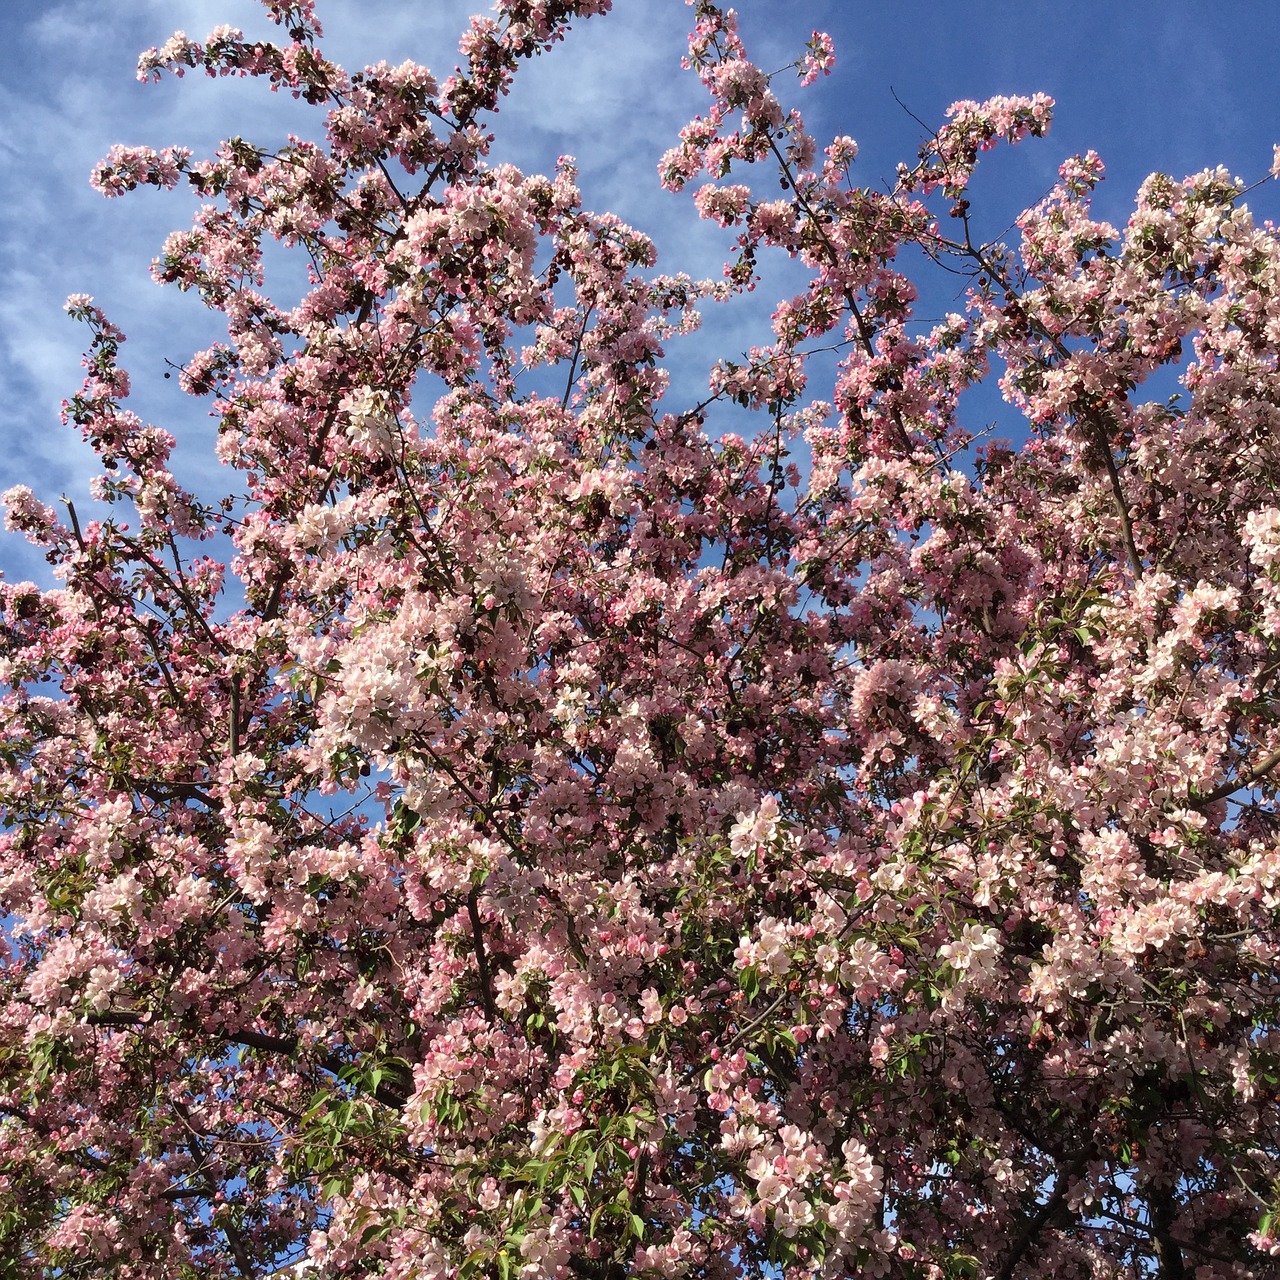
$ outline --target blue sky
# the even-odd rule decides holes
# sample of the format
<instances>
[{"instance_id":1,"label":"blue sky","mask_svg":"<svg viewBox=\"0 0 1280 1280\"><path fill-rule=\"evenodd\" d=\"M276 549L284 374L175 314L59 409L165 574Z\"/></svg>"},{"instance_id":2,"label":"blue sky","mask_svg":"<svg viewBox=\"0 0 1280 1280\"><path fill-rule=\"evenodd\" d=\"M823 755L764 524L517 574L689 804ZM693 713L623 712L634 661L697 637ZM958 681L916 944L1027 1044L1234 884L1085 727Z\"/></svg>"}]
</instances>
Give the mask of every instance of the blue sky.
<instances>
[{"instance_id":1,"label":"blue sky","mask_svg":"<svg viewBox=\"0 0 1280 1280\"><path fill-rule=\"evenodd\" d=\"M290 130L315 135L319 114L255 85L193 76L144 87L133 78L137 54L180 28L197 38L224 21L264 35L270 29L254 0L5 0L0 11L0 488L26 482L46 501L66 492L84 510L94 460L57 418L58 401L77 390L83 331L60 311L68 293L90 292L129 336L123 360L134 376L134 409L179 437L178 474L208 494L222 489L211 454L213 427L203 408L163 379L166 359L179 363L218 336L216 322L193 297L153 285L147 269L168 231L188 225L194 206L189 194L142 192L109 203L88 189L87 172L112 144L186 145L200 155L235 133L270 146ZM803 107L820 142L838 132L859 140L861 180L876 185L914 154L923 131L904 106L932 127L955 99L1044 90L1059 101L1049 138L995 153L983 165L975 203L982 231L993 235L1049 187L1062 157L1094 147L1108 164L1100 211L1122 225L1141 177L1156 168L1178 176L1220 163L1249 182L1265 175L1280 134L1280 6L1249 0L1225 3L1082 0L1054 5L1033 0L910 0L741 0L738 6L749 50L769 71L794 59L812 28L830 30L838 45L836 74L803 94L784 79L783 98ZM563 151L578 156L587 206L615 211L656 237L666 270L715 271L723 233L695 224L689 199L660 192L654 166L682 124L705 104L698 81L677 68L691 11L679 0L616 0L614 16L590 22L525 72L497 121L497 158L545 171ZM456 37L477 0L319 0L329 56L354 70L370 61L415 58L443 75L453 66ZM767 334L767 306L716 315L688 359L730 356ZM47 580L47 567L17 538L0 534L0 567L8 578ZM1248 200L1261 215L1280 218L1280 184L1269 184ZM688 366L676 390L700 388L705 369Z\"/></svg>"}]
</instances>

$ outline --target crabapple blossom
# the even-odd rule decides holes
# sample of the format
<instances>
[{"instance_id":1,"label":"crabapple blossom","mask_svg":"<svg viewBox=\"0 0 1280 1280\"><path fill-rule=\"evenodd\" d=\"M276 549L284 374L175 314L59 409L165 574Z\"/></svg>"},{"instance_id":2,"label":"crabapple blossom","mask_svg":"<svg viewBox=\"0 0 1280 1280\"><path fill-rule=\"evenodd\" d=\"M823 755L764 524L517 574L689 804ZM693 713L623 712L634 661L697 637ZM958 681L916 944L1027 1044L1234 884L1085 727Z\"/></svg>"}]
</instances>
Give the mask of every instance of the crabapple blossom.
<instances>
[{"instance_id":1,"label":"crabapple blossom","mask_svg":"<svg viewBox=\"0 0 1280 1280\"><path fill-rule=\"evenodd\" d=\"M187 360L178 383L215 412L226 494L190 494L169 469L177 435L130 413L122 334L85 294L67 301L91 335L84 384L63 411L101 461L95 519L19 485L4 493L5 523L43 549L57 585L0 581L0 1256L14 1276L492 1280L883 1276L903 1280L1273 1276L1280 1247L1280 507L1280 239L1225 170L1147 178L1123 227L1094 216L1100 155L1072 156L1001 242L970 183L991 150L1047 133L1053 104L1043 95L959 102L891 186L859 177L853 137L815 138L789 99L833 68L833 42L817 32L783 76L755 63L736 13L696 0L687 61L709 103L673 140L656 177L727 236L716 281L663 273L651 238L587 203L570 156L544 176L489 161L496 113L516 74L609 0L504 0L470 25L444 79L412 61L347 72L325 58L312 0L263 0L275 41L220 25L202 42L180 33L139 60L142 81L199 70L287 92L316 113L313 139L228 140L203 160L183 148L114 148L92 177L103 194L189 184L200 206L151 269L222 317L228 337ZM740 351L711 362L700 399L679 400L668 374L705 309L747 302L767 256L788 261L793 288ZM967 391L998 384L1017 440L973 428ZM968 292L930 320L919 301L935 268ZM274 273L290 254L311 274L305 297Z\"/></svg>"}]
</instances>

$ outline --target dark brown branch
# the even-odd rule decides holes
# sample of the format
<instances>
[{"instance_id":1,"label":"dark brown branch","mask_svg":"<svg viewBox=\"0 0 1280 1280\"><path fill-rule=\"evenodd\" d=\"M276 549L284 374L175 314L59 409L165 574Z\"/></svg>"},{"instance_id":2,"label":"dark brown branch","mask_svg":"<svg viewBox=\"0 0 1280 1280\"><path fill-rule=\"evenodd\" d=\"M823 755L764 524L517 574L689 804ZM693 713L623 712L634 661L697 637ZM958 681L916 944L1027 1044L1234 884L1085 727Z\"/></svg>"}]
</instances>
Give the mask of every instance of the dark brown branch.
<instances>
[{"instance_id":1,"label":"dark brown branch","mask_svg":"<svg viewBox=\"0 0 1280 1280\"><path fill-rule=\"evenodd\" d=\"M186 701L174 682L173 677L156 640L150 629L145 623L145 619L139 618L137 629L150 649L155 660L160 674L174 701L175 709L183 707Z\"/></svg>"},{"instance_id":2,"label":"dark brown branch","mask_svg":"<svg viewBox=\"0 0 1280 1280\"><path fill-rule=\"evenodd\" d=\"M1142 562L1136 544L1132 524L1119 475L1104 424L1097 410L1091 410L1084 418L1092 430L1108 476L1115 512L1119 521L1128 562L1135 581L1140 581L1143 576Z\"/></svg>"},{"instance_id":3,"label":"dark brown branch","mask_svg":"<svg viewBox=\"0 0 1280 1280\"><path fill-rule=\"evenodd\" d=\"M479 887L473 885L467 899L468 916L471 926L478 969L480 992L486 1018L491 1023L497 1021L497 1012L492 993L489 968L483 938L482 925L478 908Z\"/></svg>"},{"instance_id":4,"label":"dark brown branch","mask_svg":"<svg viewBox=\"0 0 1280 1280\"><path fill-rule=\"evenodd\" d=\"M6 1103L0 1103L0 1116L8 1116L19 1121L46 1139L51 1136L49 1127L24 1108ZM101 1172L109 1171L111 1163L84 1150L72 1152L63 1152L65 1156L82 1167Z\"/></svg>"},{"instance_id":5,"label":"dark brown branch","mask_svg":"<svg viewBox=\"0 0 1280 1280\"><path fill-rule=\"evenodd\" d=\"M150 779L127 777L125 779L131 789L159 803L168 803L175 799L195 799L213 811L219 804L197 784L160 778Z\"/></svg>"},{"instance_id":6,"label":"dark brown branch","mask_svg":"<svg viewBox=\"0 0 1280 1280\"><path fill-rule=\"evenodd\" d=\"M229 702L228 749L229 755L233 758L237 756L239 751L240 717L240 680L238 675L233 675L231 682Z\"/></svg>"},{"instance_id":7,"label":"dark brown branch","mask_svg":"<svg viewBox=\"0 0 1280 1280\"><path fill-rule=\"evenodd\" d=\"M1013 1243L1009 1252L993 1280L1011 1280L1022 1260L1041 1232L1064 1205L1071 1180L1084 1168L1087 1162L1084 1156L1079 1156L1066 1168L1061 1171L1053 1191L1048 1198L1026 1222Z\"/></svg>"},{"instance_id":8,"label":"dark brown branch","mask_svg":"<svg viewBox=\"0 0 1280 1280\"><path fill-rule=\"evenodd\" d=\"M265 623L271 622L278 616L282 602L284 589L294 572L294 563L286 559L280 566L271 584L261 615L261 621ZM307 469L316 467L322 458L325 443L337 416L339 399L336 394L308 450L307 459ZM372 314L374 303L373 295L369 295L362 301L361 308L347 329L358 329L366 323ZM312 499L316 502L322 501L332 482L332 470L321 487L321 492ZM392 240L397 240L404 234L401 230Z\"/></svg>"},{"instance_id":9,"label":"dark brown branch","mask_svg":"<svg viewBox=\"0 0 1280 1280\"><path fill-rule=\"evenodd\" d=\"M511 850L518 860L523 858L526 852L498 820L491 805L480 798L462 778L447 760L439 755L428 742L419 739L416 744L452 781L460 794L481 813L492 832ZM576 930L571 913L554 889L549 884L542 886L541 891L560 906L565 914L566 932L571 950L582 966L587 967L587 958Z\"/></svg>"},{"instance_id":10,"label":"dark brown branch","mask_svg":"<svg viewBox=\"0 0 1280 1280\"><path fill-rule=\"evenodd\" d=\"M83 537L74 504L70 499L64 497L62 501L66 507L71 524L74 538L80 551L87 554L88 549ZM102 607L96 592L88 592L89 597L96 621L101 624L103 620Z\"/></svg>"},{"instance_id":11,"label":"dark brown branch","mask_svg":"<svg viewBox=\"0 0 1280 1280\"><path fill-rule=\"evenodd\" d=\"M299 1043L296 1037L279 1037L250 1030L220 1033L229 1041L262 1051L278 1053L292 1058L297 1052ZM386 1083L380 1083L374 1090L361 1089L362 1092L371 1093L375 1100L392 1109L399 1110L405 1105L409 1096L401 1089ZM333 1054L328 1054L316 1061L316 1065L328 1073L339 1077L352 1065Z\"/></svg>"},{"instance_id":12,"label":"dark brown branch","mask_svg":"<svg viewBox=\"0 0 1280 1280\"><path fill-rule=\"evenodd\" d=\"M229 1217L232 1210L230 1204L223 1204L221 1215L214 1215L214 1223L221 1230L229 1245L236 1268L244 1280L253 1280L257 1273L242 1236ZM196 1127L185 1104L180 1099L172 1099L172 1106L188 1131L185 1145L195 1164L197 1173L203 1173L209 1165L209 1157L201 1142L201 1137L213 1137Z\"/></svg>"},{"instance_id":13,"label":"dark brown branch","mask_svg":"<svg viewBox=\"0 0 1280 1280\"><path fill-rule=\"evenodd\" d=\"M831 267L838 268L842 256L835 246L826 230L825 225L812 206L801 186L797 184L791 166L770 135L769 146L808 220L808 225L814 229L825 247ZM857 328L859 342L867 356L875 358L874 332L858 307L855 294L849 287L845 286L840 290ZM889 417L897 431L899 446L907 458L913 453L913 443L897 406L890 406ZM901 390L901 385L895 377L890 387L894 390Z\"/></svg>"},{"instance_id":14,"label":"dark brown branch","mask_svg":"<svg viewBox=\"0 0 1280 1280\"><path fill-rule=\"evenodd\" d=\"M1181 1248L1171 1232L1176 1211L1173 1196L1168 1188L1148 1190L1147 1197L1151 1218L1153 1243L1159 1266L1159 1280L1185 1280L1187 1275Z\"/></svg>"},{"instance_id":15,"label":"dark brown branch","mask_svg":"<svg viewBox=\"0 0 1280 1280\"><path fill-rule=\"evenodd\" d=\"M246 1280L253 1280L258 1273L247 1251L244 1240L232 1221L228 1220L219 1224L221 1229L229 1244L237 1268ZM224 1214L230 1214L230 1206L224 1206Z\"/></svg>"},{"instance_id":16,"label":"dark brown branch","mask_svg":"<svg viewBox=\"0 0 1280 1280\"><path fill-rule=\"evenodd\" d=\"M1120 524L1128 564L1136 582L1143 578L1142 560L1137 548L1133 528L1118 469L1116 465L1101 408L1095 403L1076 419L1087 425L1102 456L1111 491L1115 513ZM1011 293L1011 287L1006 276L986 254L972 245L966 215L965 222L965 243L963 247L947 241L957 250L967 253L994 280L1000 280ZM1049 339L1060 356L1066 361L1072 353L1060 337L1041 329L1042 334ZM1024 320L1030 321L1024 311L1020 313Z\"/></svg>"},{"instance_id":17,"label":"dark brown branch","mask_svg":"<svg viewBox=\"0 0 1280 1280\"><path fill-rule=\"evenodd\" d=\"M235 1030L206 1030L205 1034L258 1051L294 1057L299 1050L299 1039L293 1036L278 1036L250 1029ZM118 1028L141 1027L144 1023L143 1015L128 1010L108 1010L102 1012L89 1014L86 1020L90 1025ZM389 1083L380 1083L374 1090L360 1089L388 1108L398 1110L404 1107L409 1095L405 1090ZM335 1054L327 1054L313 1063L331 1075L339 1077L353 1064L345 1062Z\"/></svg>"},{"instance_id":18,"label":"dark brown branch","mask_svg":"<svg viewBox=\"0 0 1280 1280\"><path fill-rule=\"evenodd\" d=\"M128 539L124 542L138 562L150 569L182 603L188 616L197 626L218 653L223 654L227 652L226 646L218 637L203 614L198 604L183 585L175 581L166 568L146 551L135 539Z\"/></svg>"},{"instance_id":19,"label":"dark brown branch","mask_svg":"<svg viewBox=\"0 0 1280 1280\"><path fill-rule=\"evenodd\" d=\"M1280 764L1280 749L1265 757L1256 767L1221 784L1207 793L1199 794L1193 788L1191 797L1188 803L1190 808L1199 809L1208 806L1231 795L1235 791L1248 787L1270 773Z\"/></svg>"}]
</instances>

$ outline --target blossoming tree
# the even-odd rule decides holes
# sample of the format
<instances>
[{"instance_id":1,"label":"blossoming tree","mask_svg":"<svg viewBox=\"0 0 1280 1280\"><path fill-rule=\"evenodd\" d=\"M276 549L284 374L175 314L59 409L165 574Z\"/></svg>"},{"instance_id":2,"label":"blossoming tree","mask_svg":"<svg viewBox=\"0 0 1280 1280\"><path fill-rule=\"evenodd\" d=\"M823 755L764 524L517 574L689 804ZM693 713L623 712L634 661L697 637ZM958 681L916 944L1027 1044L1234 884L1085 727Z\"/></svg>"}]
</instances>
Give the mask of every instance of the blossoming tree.
<instances>
[{"instance_id":1,"label":"blossoming tree","mask_svg":"<svg viewBox=\"0 0 1280 1280\"><path fill-rule=\"evenodd\" d=\"M521 65L609 0L504 0L463 37L461 68L442 82L412 63L349 74L324 58L310 0L264 0L281 42L252 42L228 27L145 54L140 72L254 76L316 105L324 136L270 148L234 138L203 162L182 150L116 149L94 176L104 193L188 182L204 202L191 230L171 236L154 271L225 315L229 338L185 365L184 389L215 401L230 494L213 502L184 490L168 467L173 438L128 411L118 332L87 298L69 303L93 334L85 385L65 408L102 460L100 521L10 489L7 521L45 551L62 585L2 584L0 1096L0 1258L10 1277L257 1277L295 1268L322 1277L1138 1277L1209 1280L1275 1275L1280 1194L1280 835L1274 776L1280 756L1280 245L1224 171L1147 179L1122 231L1092 216L1097 156L1072 158L1007 248L976 235L967 190L979 152L1047 129L1047 98L961 102L888 191L857 186L850 138L818 144L742 46L732 13L698 0L689 57L711 103L663 160L661 180L738 237L719 282L656 274L652 242L611 215L587 212L567 159L550 178L487 164L487 119ZM703 307L734 304L766 254L790 256L804 280L748 355L715 365L700 403L671 404L664 368ZM968 309L930 328L912 319L916 289L899 260L969 273ZM1028 426L1016 448L965 429L964 390L993 377ZM310 260L311 291L291 309L264 293L263 245L273 240ZM818 35L796 65L806 83L831 67L831 43Z\"/></svg>"}]
</instances>

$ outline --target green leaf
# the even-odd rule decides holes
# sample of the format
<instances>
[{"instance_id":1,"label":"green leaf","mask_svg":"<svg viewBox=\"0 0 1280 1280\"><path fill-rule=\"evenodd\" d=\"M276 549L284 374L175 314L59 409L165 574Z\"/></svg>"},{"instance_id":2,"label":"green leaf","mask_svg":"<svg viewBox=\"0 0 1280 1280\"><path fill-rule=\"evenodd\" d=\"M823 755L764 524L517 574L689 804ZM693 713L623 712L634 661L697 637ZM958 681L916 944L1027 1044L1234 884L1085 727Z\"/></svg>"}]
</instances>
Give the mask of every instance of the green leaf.
<instances>
[{"instance_id":1,"label":"green leaf","mask_svg":"<svg viewBox=\"0 0 1280 1280\"><path fill-rule=\"evenodd\" d=\"M486 1253L482 1248L472 1252L463 1262L458 1270L458 1280L469 1280L473 1276L480 1274L482 1265L487 1259Z\"/></svg>"}]
</instances>

